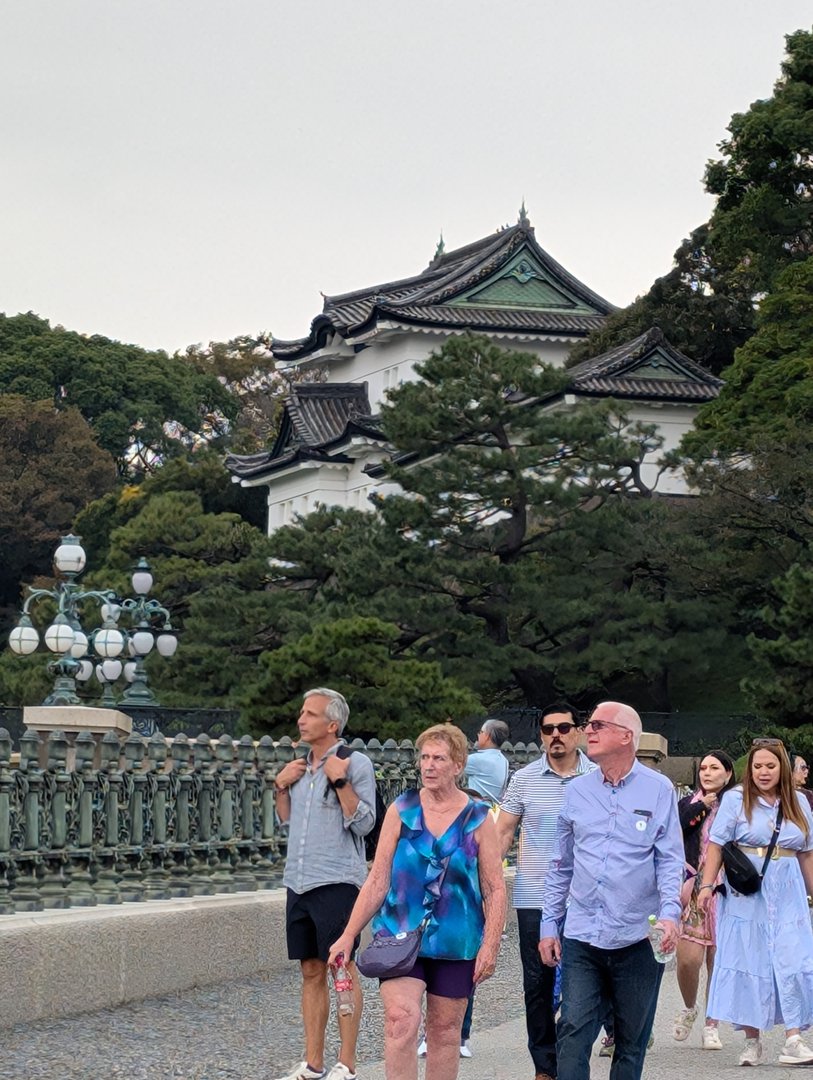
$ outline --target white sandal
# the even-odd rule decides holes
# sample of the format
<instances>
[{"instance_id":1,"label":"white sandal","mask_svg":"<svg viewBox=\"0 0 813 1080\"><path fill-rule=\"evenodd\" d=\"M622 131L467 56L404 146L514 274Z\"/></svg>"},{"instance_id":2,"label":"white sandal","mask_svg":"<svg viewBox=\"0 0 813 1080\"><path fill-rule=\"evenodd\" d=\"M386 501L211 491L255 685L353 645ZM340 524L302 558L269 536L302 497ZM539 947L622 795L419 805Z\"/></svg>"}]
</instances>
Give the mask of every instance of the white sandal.
<instances>
[{"instance_id":1,"label":"white sandal","mask_svg":"<svg viewBox=\"0 0 813 1080\"><path fill-rule=\"evenodd\" d=\"M685 1041L688 1037L691 1031L693 1025L697 1017L697 1005L692 1008L685 1008L679 1012L675 1019L673 1027L673 1038L677 1041Z\"/></svg>"}]
</instances>

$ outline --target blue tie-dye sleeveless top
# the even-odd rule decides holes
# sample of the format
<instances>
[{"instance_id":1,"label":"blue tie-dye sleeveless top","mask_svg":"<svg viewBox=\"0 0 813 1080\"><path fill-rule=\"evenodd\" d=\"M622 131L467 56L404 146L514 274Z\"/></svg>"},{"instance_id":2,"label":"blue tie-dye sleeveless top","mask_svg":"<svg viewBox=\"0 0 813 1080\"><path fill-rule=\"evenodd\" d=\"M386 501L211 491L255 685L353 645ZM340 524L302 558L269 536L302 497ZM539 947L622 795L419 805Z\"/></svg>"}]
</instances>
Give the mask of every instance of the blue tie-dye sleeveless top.
<instances>
[{"instance_id":1,"label":"blue tie-dye sleeveless top","mask_svg":"<svg viewBox=\"0 0 813 1080\"><path fill-rule=\"evenodd\" d=\"M373 932L384 931L392 934L417 928L432 901L431 886L441 875L443 857L450 856L447 872L421 943L420 955L427 958L472 959L476 957L482 938L484 924L483 905L478 872L478 846L474 833L488 814L488 804L471 799L446 831L438 839L425 827L418 790L411 790L398 797L395 804L401 820L401 832L392 863L390 889L382 907L373 920Z\"/></svg>"}]
</instances>

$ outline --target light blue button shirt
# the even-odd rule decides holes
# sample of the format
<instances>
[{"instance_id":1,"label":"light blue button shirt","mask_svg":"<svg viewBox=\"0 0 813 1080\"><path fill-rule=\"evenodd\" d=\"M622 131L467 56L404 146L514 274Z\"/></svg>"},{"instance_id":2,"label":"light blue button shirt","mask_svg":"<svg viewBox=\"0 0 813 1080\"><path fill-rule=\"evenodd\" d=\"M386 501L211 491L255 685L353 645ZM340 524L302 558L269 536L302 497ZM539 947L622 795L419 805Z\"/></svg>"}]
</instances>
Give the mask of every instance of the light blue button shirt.
<instances>
[{"instance_id":1,"label":"light blue button shirt","mask_svg":"<svg viewBox=\"0 0 813 1080\"><path fill-rule=\"evenodd\" d=\"M501 799L508 781L509 765L507 759L500 749L494 748L481 749L468 755L465 773L467 787L496 803Z\"/></svg>"},{"instance_id":2,"label":"light blue button shirt","mask_svg":"<svg viewBox=\"0 0 813 1080\"><path fill-rule=\"evenodd\" d=\"M556 847L545 882L540 937L558 937L564 921L564 936L606 949L626 947L647 936L649 915L677 921L681 914L680 894L685 858L674 787L666 777L636 762L628 774L616 784L606 781L600 769L575 779L568 785L557 827Z\"/></svg>"}]
</instances>

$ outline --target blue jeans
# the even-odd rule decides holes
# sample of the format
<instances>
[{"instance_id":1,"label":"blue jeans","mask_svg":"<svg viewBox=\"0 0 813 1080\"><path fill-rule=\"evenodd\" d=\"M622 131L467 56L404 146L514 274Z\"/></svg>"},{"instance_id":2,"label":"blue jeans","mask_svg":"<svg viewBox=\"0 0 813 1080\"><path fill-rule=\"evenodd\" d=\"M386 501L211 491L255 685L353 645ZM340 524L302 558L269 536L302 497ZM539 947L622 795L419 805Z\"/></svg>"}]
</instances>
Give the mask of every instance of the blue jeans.
<instances>
[{"instance_id":1,"label":"blue jeans","mask_svg":"<svg viewBox=\"0 0 813 1080\"><path fill-rule=\"evenodd\" d=\"M663 968L654 958L648 939L617 949L604 949L573 939L564 938L562 950L562 1008L559 1022L557 1049L559 1080L589 1080L591 1050L609 1006L613 1013L615 1046L610 1075L611 1080L640 1080L648 1038L653 1025Z\"/></svg>"},{"instance_id":2,"label":"blue jeans","mask_svg":"<svg viewBox=\"0 0 813 1080\"><path fill-rule=\"evenodd\" d=\"M557 1077L556 1028L553 1004L555 979L556 975L555 969L542 964L538 951L540 920L540 909L518 909L516 913L518 921L520 955L523 971L523 981L528 1047L536 1071Z\"/></svg>"}]
</instances>

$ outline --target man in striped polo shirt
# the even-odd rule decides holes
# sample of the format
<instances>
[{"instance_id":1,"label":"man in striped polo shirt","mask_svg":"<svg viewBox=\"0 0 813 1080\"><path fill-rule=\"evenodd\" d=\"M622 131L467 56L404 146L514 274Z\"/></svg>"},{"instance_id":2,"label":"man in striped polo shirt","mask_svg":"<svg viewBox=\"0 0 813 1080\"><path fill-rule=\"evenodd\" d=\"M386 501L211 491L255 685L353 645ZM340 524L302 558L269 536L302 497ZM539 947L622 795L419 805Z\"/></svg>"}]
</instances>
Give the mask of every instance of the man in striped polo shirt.
<instances>
[{"instance_id":1,"label":"man in striped polo shirt","mask_svg":"<svg viewBox=\"0 0 813 1080\"><path fill-rule=\"evenodd\" d=\"M517 914L529 1051L534 1063L536 1080L553 1080L556 1076L556 1034L553 1004L555 970L542 964L538 949L544 880L555 844L557 822L568 782L575 776L592 771L597 767L578 748L580 733L573 708L566 703L556 703L543 710L541 718L541 738L544 750L540 758L515 773L501 802L497 825L504 853L508 851L519 826L520 836L513 899Z\"/></svg>"}]
</instances>

